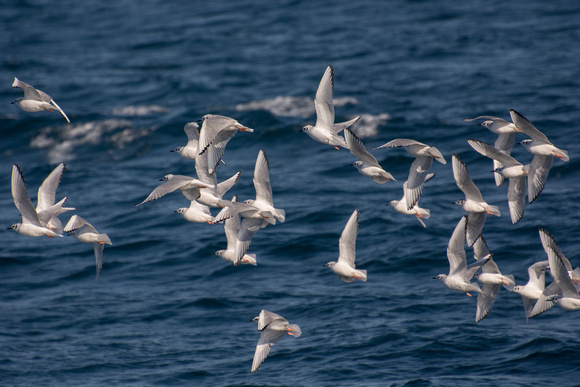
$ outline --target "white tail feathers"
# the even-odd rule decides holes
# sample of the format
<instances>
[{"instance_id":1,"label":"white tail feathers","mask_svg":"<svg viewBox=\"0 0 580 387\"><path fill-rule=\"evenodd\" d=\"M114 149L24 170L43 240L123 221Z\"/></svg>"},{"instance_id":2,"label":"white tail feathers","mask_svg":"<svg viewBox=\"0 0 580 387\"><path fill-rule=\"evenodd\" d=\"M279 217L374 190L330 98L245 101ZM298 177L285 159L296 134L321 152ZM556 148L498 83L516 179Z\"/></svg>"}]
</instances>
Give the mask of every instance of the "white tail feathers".
<instances>
[{"instance_id":1,"label":"white tail feathers","mask_svg":"<svg viewBox=\"0 0 580 387\"><path fill-rule=\"evenodd\" d=\"M355 270L354 274L359 277L360 277L360 280L364 282L367 280L367 270Z\"/></svg>"},{"instance_id":2,"label":"white tail feathers","mask_svg":"<svg viewBox=\"0 0 580 387\"><path fill-rule=\"evenodd\" d=\"M288 324L287 329L289 334L295 337L299 337L302 333L300 327L296 324Z\"/></svg>"}]
</instances>

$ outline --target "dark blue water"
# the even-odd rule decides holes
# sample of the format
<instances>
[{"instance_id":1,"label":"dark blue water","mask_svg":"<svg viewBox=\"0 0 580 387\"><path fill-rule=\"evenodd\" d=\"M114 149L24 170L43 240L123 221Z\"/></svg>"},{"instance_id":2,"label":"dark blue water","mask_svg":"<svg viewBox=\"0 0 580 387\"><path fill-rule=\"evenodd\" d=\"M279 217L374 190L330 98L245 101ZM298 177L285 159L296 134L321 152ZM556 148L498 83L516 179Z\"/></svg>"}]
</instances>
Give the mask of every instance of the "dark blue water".
<instances>
[{"instance_id":1,"label":"dark blue water","mask_svg":"<svg viewBox=\"0 0 580 387\"><path fill-rule=\"evenodd\" d=\"M537 233L540 226L549 230L574 266L579 266L580 155L580 4L568 1L388 1L279 1L140 1L92 2L34 0L3 2L0 6L0 159L2 228L20 220L9 190L12 163L20 164L34 201L38 185L59 162L66 161L67 169L57 194L100 231L109 234L100 281L96 281L92 247L70 238L29 238L8 230L0 232L0 385L128 385L443 386L479 386L580 385L580 314L556 307L526 324L520 296L502 290L488 318L475 324L475 299L449 290L431 277L447 271L446 245L463 211L452 202L464 197L452 180L451 154L459 154L488 202L500 206L502 217L488 217L483 233L501 271L514 274L518 284L527 282L527 267L546 258ZM243 199L254 197L252 178L255 159L263 147L269 158L275 206L286 210L286 221L258 232L249 250L257 255L258 267L234 266L212 254L226 245L222 225L190 224L173 211L189 203L179 192L138 208L132 205L144 199L166 173L194 174L193 163L168 151L187 142L182 126L209 113L228 115L256 131L237 134L228 145L218 179L225 179L241 169L241 179L231 192ZM439 148L449 162L432 166L438 176L426 185L420 204L432 211L425 230L415 219L394 212L386 203L400 197L412 158L402 148L374 151L380 163L399 181L379 186L349 165L356 160L349 152L318 144L297 130L315 121L312 99L327 64L334 65L337 121L365 115L354 129L370 149L398 137L413 138ZM569 164L556 159L543 192L515 226L510 223L505 187L495 188L490 162L468 147L468 137L493 142L496 135L462 118L486 114L509 118L509 108L518 110L571 156ZM271 310L302 326L302 337L280 340L255 376L249 373L259 333L251 320L262 309ZM361 210L356 265L369 271L367 283L344 284L323 265L338 256L338 238L353 209ZM14 76L50 94L73 121L70 126L56 113L25 113L10 103L23 93L10 87ZM512 154L526 164L532 157L518 144Z\"/></svg>"}]
</instances>

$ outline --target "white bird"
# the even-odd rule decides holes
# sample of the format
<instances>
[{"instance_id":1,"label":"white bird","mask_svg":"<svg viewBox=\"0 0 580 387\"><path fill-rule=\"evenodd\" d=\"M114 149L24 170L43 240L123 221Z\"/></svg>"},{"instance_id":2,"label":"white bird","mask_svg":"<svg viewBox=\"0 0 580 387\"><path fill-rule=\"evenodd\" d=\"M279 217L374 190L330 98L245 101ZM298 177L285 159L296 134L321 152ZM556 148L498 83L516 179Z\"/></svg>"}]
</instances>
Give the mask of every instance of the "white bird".
<instances>
[{"instance_id":1,"label":"white bird","mask_svg":"<svg viewBox=\"0 0 580 387\"><path fill-rule=\"evenodd\" d=\"M543 291L530 313L530 318L538 315L551 308L554 304L558 303L563 309L570 310L580 310L580 297L578 293L578 289L574 284L579 284L578 277L580 273L580 269L573 270L569 260L564 255L554 239L546 230L540 228L539 232L541 241L548 258L550 272L555 281Z\"/></svg>"},{"instance_id":2,"label":"white bird","mask_svg":"<svg viewBox=\"0 0 580 387\"><path fill-rule=\"evenodd\" d=\"M469 139L468 142L477 152L498 162L501 166L492 172L500 175L504 178L509 179L508 198L508 202L512 223L515 224L522 218L525 208L526 180L529 170L529 165L524 166L510 155L498 150L490 144L477 140Z\"/></svg>"},{"instance_id":3,"label":"white bird","mask_svg":"<svg viewBox=\"0 0 580 387\"><path fill-rule=\"evenodd\" d=\"M505 154L510 155L515 139L515 134L517 130L516 126L512 123L498 117L484 115L473 118L465 118L464 121L468 122L481 119L486 120L479 124L492 132L498 134L498 138L494 144L494 148ZM496 174L495 177L496 184L498 187L502 185L504 178L501 174ZM494 159L493 164L495 170L502 168L502 163L499 161Z\"/></svg>"},{"instance_id":4,"label":"white bird","mask_svg":"<svg viewBox=\"0 0 580 387\"><path fill-rule=\"evenodd\" d=\"M188 176L168 174L162 179L159 180L165 182L155 188L145 200L135 205L138 206L159 199L167 194L179 189L186 198L191 201L196 200L200 197L200 188L210 188L211 185L206 184L199 180Z\"/></svg>"},{"instance_id":5,"label":"white bird","mask_svg":"<svg viewBox=\"0 0 580 387\"><path fill-rule=\"evenodd\" d=\"M195 200L191 200L190 207L184 207L177 210L174 212L181 214L185 220L189 222L200 223L212 223L214 218L211 214L209 207L203 204L199 203Z\"/></svg>"},{"instance_id":6,"label":"white bird","mask_svg":"<svg viewBox=\"0 0 580 387\"><path fill-rule=\"evenodd\" d=\"M257 265L256 256L255 254L245 254L240 258L238 262L235 262L235 247L241 227L240 223L241 221L239 214L234 214L226 219L224 220L224 229L227 240L227 246L225 250L217 250L214 254L219 256L228 261L235 263L250 264L255 266ZM237 194L231 201L233 202L237 202ZM223 209L227 211L227 208Z\"/></svg>"},{"instance_id":7,"label":"white bird","mask_svg":"<svg viewBox=\"0 0 580 387\"><path fill-rule=\"evenodd\" d=\"M333 99L334 81L334 76L333 67L329 65L326 70L319 84L314 101L317 119L315 125L306 125L299 131L307 134L316 141L332 146L338 150L338 146L348 148L345 139L338 135L339 132L349 127L359 120L360 116L345 122L334 124L335 116Z\"/></svg>"},{"instance_id":8,"label":"white bird","mask_svg":"<svg viewBox=\"0 0 580 387\"><path fill-rule=\"evenodd\" d=\"M476 292L481 293L482 291L477 283L472 283L471 280L478 269L485 264L489 258L479 260L467 266L465 247L467 223L468 223L467 216L463 216L457 225L449 241L447 249L447 256L449 263L449 274L439 274L432 279L439 279L448 289L464 292L469 296L473 296L468 292Z\"/></svg>"},{"instance_id":9,"label":"white bird","mask_svg":"<svg viewBox=\"0 0 580 387\"><path fill-rule=\"evenodd\" d=\"M540 298L545 288L545 272L549 265L549 261L547 260L535 263L528 268L529 281L524 285L516 285L511 290L521 296L523 304L527 321L530 317L530 313L534 306L534 302Z\"/></svg>"},{"instance_id":10,"label":"white bird","mask_svg":"<svg viewBox=\"0 0 580 387\"><path fill-rule=\"evenodd\" d=\"M247 132L253 132L253 129L242 125L234 119L225 116L208 114L202 117L202 126L199 132L198 154L201 155L208 151L208 173L214 174L222 158L226 146L229 141L238 131Z\"/></svg>"},{"instance_id":11,"label":"white bird","mask_svg":"<svg viewBox=\"0 0 580 387\"><path fill-rule=\"evenodd\" d=\"M63 206L68 198L66 197L56 204L48 208L44 208L42 212L38 213L34 207L30 198L26 184L23 178L22 173L18 165L13 165L11 180L11 190L14 202L22 217L22 222L14 224L9 228L23 235L35 237L43 236L54 237L62 237L62 235L55 232L48 228L50 221L58 215L63 212ZM51 200L45 196L44 199L41 192L40 201L45 203ZM41 208L45 205L41 203Z\"/></svg>"},{"instance_id":12,"label":"white bird","mask_svg":"<svg viewBox=\"0 0 580 387\"><path fill-rule=\"evenodd\" d=\"M92 243L94 247L94 251L96 264L96 277L98 278L102 268L104 244L113 245L107 234L98 232L92 225L78 215L73 215L64 228L64 232L72 236L80 242L85 243Z\"/></svg>"},{"instance_id":13,"label":"white bird","mask_svg":"<svg viewBox=\"0 0 580 387\"><path fill-rule=\"evenodd\" d=\"M180 146L170 151L175 152L179 154L184 158L192 160L196 160L196 156L199 154L198 148L199 138L199 125L195 122L189 122L184 126L184 130L187 136L188 140L187 144L184 146Z\"/></svg>"},{"instance_id":14,"label":"white bird","mask_svg":"<svg viewBox=\"0 0 580 387\"><path fill-rule=\"evenodd\" d=\"M66 169L65 163L61 163L51 172L38 189L36 211L39 217L41 225L50 229L58 234L62 234L63 230L63 226L58 216L62 213L75 210L75 208L63 206L67 199L61 199L62 204L57 204L55 208L55 201L56 191Z\"/></svg>"},{"instance_id":15,"label":"white bird","mask_svg":"<svg viewBox=\"0 0 580 387\"><path fill-rule=\"evenodd\" d=\"M482 292L478 294L476 315L475 319L476 323L480 321L488 315L498 295L501 284L509 290L515 285L514 275L503 275L494 261L482 236L473 244L474 253L474 257L477 261L488 258L487 262L482 267L482 272L476 275L477 279L482 285Z\"/></svg>"},{"instance_id":16,"label":"white bird","mask_svg":"<svg viewBox=\"0 0 580 387\"><path fill-rule=\"evenodd\" d=\"M528 179L528 199L530 203L537 199L544 187L545 183L553 162L554 157L561 159L566 162L570 161L567 151L558 148L553 145L544 134L536 128L524 117L513 109L511 109L510 114L514 123L519 131L529 136L532 140L525 140L520 143L534 156L530 165Z\"/></svg>"},{"instance_id":17,"label":"white bird","mask_svg":"<svg viewBox=\"0 0 580 387\"><path fill-rule=\"evenodd\" d=\"M70 125L70 120L64 112L49 95L42 91L37 89L26 83L19 80L15 77L12 86L14 88L21 88L24 92L24 97L17 98L13 103L20 107L23 111L32 112L47 111L52 112L55 110L59 111L60 113L67 121Z\"/></svg>"},{"instance_id":18,"label":"white bird","mask_svg":"<svg viewBox=\"0 0 580 387\"><path fill-rule=\"evenodd\" d=\"M484 200L479 190L470 177L467 168L455 153L452 157L452 164L454 177L457 185L465 195L465 200L462 199L454 203L461 206L464 211L468 212L467 231L467 243L470 248L481 234L486 218L486 214L501 216L501 214L498 206L490 205Z\"/></svg>"},{"instance_id":19,"label":"white bird","mask_svg":"<svg viewBox=\"0 0 580 387\"><path fill-rule=\"evenodd\" d=\"M406 196L408 193L407 186L408 182L406 181L403 186L403 197L399 200L393 200L386 205L392 206L397 212L407 215L412 215L416 216L417 220L427 229L426 225L423 221L423 219L429 219L430 215L430 209L419 208L418 202L410 209L407 208ZM436 175L433 173L431 173L426 176L425 181L426 182L432 179Z\"/></svg>"},{"instance_id":20,"label":"white bird","mask_svg":"<svg viewBox=\"0 0 580 387\"><path fill-rule=\"evenodd\" d=\"M200 189L200 196L196 200L200 203L210 207L216 208L221 207L219 203L225 193L229 191L238 181L241 175L241 170L228 179L218 184L216 174L210 172L209 158L211 152L205 152L202 154L197 154L195 161L195 167L198 179L203 183L208 185L209 187ZM212 150L214 146L210 145L209 149Z\"/></svg>"},{"instance_id":21,"label":"white bird","mask_svg":"<svg viewBox=\"0 0 580 387\"><path fill-rule=\"evenodd\" d=\"M373 155L369 153L360 139L354 135L354 133L349 129L347 128L343 131L348 148L353 155L360 159L353 164L362 175L370 177L378 184L383 184L391 180L396 181L392 174L384 170Z\"/></svg>"},{"instance_id":22,"label":"white bird","mask_svg":"<svg viewBox=\"0 0 580 387\"><path fill-rule=\"evenodd\" d=\"M407 152L416 158L412 163L407 181L407 193L405 194L407 209L411 209L417 202L422 192L426 177L432 165L434 159L445 165L446 161L438 149L412 139L397 138L374 149L390 148L397 147L404 147Z\"/></svg>"},{"instance_id":23,"label":"white bird","mask_svg":"<svg viewBox=\"0 0 580 387\"><path fill-rule=\"evenodd\" d=\"M259 316L255 317L252 321L257 322L259 331L261 331L261 335L256 348L252 365L251 372L255 373L268 355L272 346L287 334L298 338L302 334L300 327L296 324L291 324L284 318L272 312L262 310Z\"/></svg>"},{"instance_id":24,"label":"white bird","mask_svg":"<svg viewBox=\"0 0 580 387\"><path fill-rule=\"evenodd\" d=\"M359 223L358 220L359 214L359 210L355 210L349 219L343 231L339 240L339 256L338 261L332 261L327 263L324 267L330 267L333 272L338 275L340 280L347 283L354 282L355 279L363 281L367 281L367 270L357 270L355 266L356 250L356 241Z\"/></svg>"}]
</instances>

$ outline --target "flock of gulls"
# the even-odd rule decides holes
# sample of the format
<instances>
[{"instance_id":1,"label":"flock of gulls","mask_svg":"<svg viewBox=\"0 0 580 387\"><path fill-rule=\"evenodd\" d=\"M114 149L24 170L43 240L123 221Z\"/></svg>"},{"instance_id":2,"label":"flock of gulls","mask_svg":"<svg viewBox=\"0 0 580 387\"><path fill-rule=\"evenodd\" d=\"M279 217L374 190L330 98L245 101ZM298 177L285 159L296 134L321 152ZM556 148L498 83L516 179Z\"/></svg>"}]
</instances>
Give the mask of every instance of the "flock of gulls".
<instances>
[{"instance_id":1,"label":"flock of gulls","mask_svg":"<svg viewBox=\"0 0 580 387\"><path fill-rule=\"evenodd\" d=\"M223 197L240 179L241 171L218 183L216 172L221 163L227 143L239 132L250 132L254 130L229 117L207 114L198 122L187 123L184 128L188 143L171 151L195 162L196 177L170 174L136 207L149 203L178 190L191 202L190 207L177 209L186 221L212 224L223 223L227 242L226 248L214 253L234 265L243 264L257 265L256 254L248 253L252 238L259 230L285 221L285 211L274 206L270 181L268 159L264 150L259 151L255 165L253 181L256 193L255 199L239 200L235 194L228 200ZM514 276L502 274L489 251L482 234L487 215L501 216L499 207L487 203L469 175L466 166L455 153L452 157L452 170L457 185L466 197L456 202L467 214L462 217L451 235L447 250L449 273L436 276L448 289L477 295L476 323L487 316L502 286L521 295L527 319L537 316L557 304L568 310L580 310L580 267L574 270L552 236L544 229L539 229L540 239L549 260L534 263L529 269L529 282L524 285L515 285ZM527 197L529 204L537 199L543 189L554 158L569 161L567 152L555 146L523 116L514 110L510 110L511 122L492 116L479 116L464 121L481 121L480 125L497 134L497 141L492 145L472 138L467 141L475 151L492 159L496 185L500 187L506 178L509 182L507 198L512 223L517 223L523 216ZM64 227L57 216L76 208L65 207L68 196L55 203L56 191L66 168L61 162L44 181L38 190L36 208L32 203L20 167L13 164L11 187L14 202L22 217L22 222L12 225L11 229L25 236L61 237L65 234L75 237L79 242L94 244L97 280L102 267L104 244L112 245L110 239L78 215L73 215ZM363 175L380 184L396 180L389 172L385 171L350 128L360 117L336 124L333 101L334 75L332 66L328 66L321 80L315 97L316 123L300 129L315 141L335 147L348 149L358 160L353 165ZM419 207L418 202L426 182L436 175L429 172L434 160L446 165L446 160L438 149L415 140L398 138L374 149L402 147L415 158L403 187L403 197L389 203L398 213L415 216L424 228L431 211ZM299 326L270 311L263 310L253 320L261 333L254 355L251 372L256 372L269 353L272 346L287 334L296 337L302 335ZM367 271L355 268L355 247L359 222L359 210L354 210L340 236L338 260L325 264L344 282L367 281ZM26 112L57 111L70 123L64 112L49 95L15 78L12 86L24 90L24 96L13 102ZM531 163L525 165L510 156L517 132L530 137L520 142L533 156ZM473 248L474 262L467 264L465 244ZM545 286L545 273L548 268L553 280L549 286ZM220 209L215 216L210 213L210 208Z\"/></svg>"}]
</instances>

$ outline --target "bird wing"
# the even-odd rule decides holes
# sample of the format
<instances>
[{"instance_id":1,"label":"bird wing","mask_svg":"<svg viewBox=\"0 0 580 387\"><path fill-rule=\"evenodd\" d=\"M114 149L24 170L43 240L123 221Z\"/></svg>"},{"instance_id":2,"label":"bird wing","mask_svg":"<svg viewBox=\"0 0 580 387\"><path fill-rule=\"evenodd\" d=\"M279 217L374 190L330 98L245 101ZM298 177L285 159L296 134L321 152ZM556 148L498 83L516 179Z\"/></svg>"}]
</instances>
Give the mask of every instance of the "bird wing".
<instances>
[{"instance_id":1,"label":"bird wing","mask_svg":"<svg viewBox=\"0 0 580 387\"><path fill-rule=\"evenodd\" d=\"M238 181L241 175L241 171L238 171L238 172L228 179L218 184L217 185L216 193L220 198L232 188Z\"/></svg>"},{"instance_id":2,"label":"bird wing","mask_svg":"<svg viewBox=\"0 0 580 387\"><path fill-rule=\"evenodd\" d=\"M272 346L286 335L286 331L263 330L261 334L260 338L256 347L251 370L252 373L255 373L268 355Z\"/></svg>"},{"instance_id":3,"label":"bird wing","mask_svg":"<svg viewBox=\"0 0 580 387\"><path fill-rule=\"evenodd\" d=\"M522 132L528 135L534 142L541 143L550 143L547 137L526 119L526 118L516 111L510 108L510 115L515 126Z\"/></svg>"},{"instance_id":4,"label":"bird wing","mask_svg":"<svg viewBox=\"0 0 580 387\"><path fill-rule=\"evenodd\" d=\"M473 118L464 118L464 121L468 122L481 119L488 120L499 121L504 122L507 124L509 124L509 122L501 118L493 116L485 115L481 116L480 116Z\"/></svg>"},{"instance_id":5,"label":"bird wing","mask_svg":"<svg viewBox=\"0 0 580 387\"><path fill-rule=\"evenodd\" d=\"M24 92L24 98L27 99L39 101L50 102L51 98L48 95L48 100L44 100L40 93L40 91L28 84L24 82L19 80L15 77L13 82L12 87L22 89Z\"/></svg>"},{"instance_id":6,"label":"bird wing","mask_svg":"<svg viewBox=\"0 0 580 387\"><path fill-rule=\"evenodd\" d=\"M421 195L426 177L433 163L433 157L427 156L420 156L415 158L411 166L407 182L406 194L406 201L407 209L413 208L417 203Z\"/></svg>"},{"instance_id":7,"label":"bird wing","mask_svg":"<svg viewBox=\"0 0 580 387\"><path fill-rule=\"evenodd\" d=\"M476 260L480 260L490 255L490 252L488 247L483 237L484 236L480 236L473 245L474 257Z\"/></svg>"},{"instance_id":8,"label":"bird wing","mask_svg":"<svg viewBox=\"0 0 580 387\"><path fill-rule=\"evenodd\" d=\"M51 172L41 185L38 190L37 202L36 211L39 212L45 210L54 205L55 201L55 194L59 184L66 169L65 163L61 163Z\"/></svg>"},{"instance_id":9,"label":"bird wing","mask_svg":"<svg viewBox=\"0 0 580 387\"><path fill-rule=\"evenodd\" d=\"M275 313L266 310L262 310L260 313L258 321L258 330L261 331L265 329L272 322L276 320L280 321L284 323L289 323L286 319L279 315Z\"/></svg>"},{"instance_id":10,"label":"bird wing","mask_svg":"<svg viewBox=\"0 0 580 387\"><path fill-rule=\"evenodd\" d=\"M494 284L483 284L482 288L482 292L478 295L477 299L477 303L476 316L475 321L478 322L480 321L488 315L498 294L500 289L500 285Z\"/></svg>"},{"instance_id":11,"label":"bird wing","mask_svg":"<svg viewBox=\"0 0 580 387\"><path fill-rule=\"evenodd\" d=\"M319 84L314 101L317 118L315 126L330 131L334 128L334 119L335 117L333 101L334 77L333 67L329 65L326 70Z\"/></svg>"},{"instance_id":12,"label":"bird wing","mask_svg":"<svg viewBox=\"0 0 580 387\"><path fill-rule=\"evenodd\" d=\"M255 233L260 229L268 225L269 224L266 220L254 218L244 218L241 223L236 242L234 249L234 257L233 259L234 265L237 265L249 248L252 239Z\"/></svg>"},{"instance_id":13,"label":"bird wing","mask_svg":"<svg viewBox=\"0 0 580 387\"><path fill-rule=\"evenodd\" d=\"M253 181L256 193L256 201L263 201L273 206L272 191L270 182L269 167L269 163L265 151L261 149L257 158L255 166L254 175Z\"/></svg>"},{"instance_id":14,"label":"bird wing","mask_svg":"<svg viewBox=\"0 0 580 387\"><path fill-rule=\"evenodd\" d=\"M11 190L14 202L22 217L22 223L29 223L41 227L38 215L33 205L28 192L26 184L23 178L22 173L18 165L14 163L11 178Z\"/></svg>"},{"instance_id":15,"label":"bird wing","mask_svg":"<svg viewBox=\"0 0 580 387\"><path fill-rule=\"evenodd\" d=\"M70 121L69 119L65 113L56 102L52 99L51 98L48 102L56 108L59 112L67 121L70 125ZM43 94L47 97L50 98L47 94L42 92L43 91L38 91Z\"/></svg>"},{"instance_id":16,"label":"bird wing","mask_svg":"<svg viewBox=\"0 0 580 387\"><path fill-rule=\"evenodd\" d=\"M472 139L468 139L468 142L474 150L483 155L498 161L504 166L510 166L523 165L508 154L495 148L495 147L489 144L482 141Z\"/></svg>"},{"instance_id":17,"label":"bird wing","mask_svg":"<svg viewBox=\"0 0 580 387\"><path fill-rule=\"evenodd\" d=\"M531 204L540 194L544 188L546 180L553 163L553 157L550 156L534 155L529 168L528 179L528 200Z\"/></svg>"},{"instance_id":18,"label":"bird wing","mask_svg":"<svg viewBox=\"0 0 580 387\"><path fill-rule=\"evenodd\" d=\"M552 249L549 249L548 254L548 258L550 266L550 270L553 277L556 282L557 282L564 297L580 298L580 296L569 275L565 263L556 251Z\"/></svg>"},{"instance_id":19,"label":"bird wing","mask_svg":"<svg viewBox=\"0 0 580 387\"><path fill-rule=\"evenodd\" d=\"M545 271L549 266L549 262L550 261L546 260L535 263L528 268L529 279L528 283L534 286L543 291L545 287Z\"/></svg>"},{"instance_id":20,"label":"bird wing","mask_svg":"<svg viewBox=\"0 0 580 387\"><path fill-rule=\"evenodd\" d=\"M360 120L361 116L358 116L354 118L344 122L339 123L335 123L333 127L334 128L334 132L338 134L341 131L347 128L348 128L358 121Z\"/></svg>"},{"instance_id":21,"label":"bird wing","mask_svg":"<svg viewBox=\"0 0 580 387\"><path fill-rule=\"evenodd\" d=\"M65 226L63 230L65 233L69 233L78 230L82 228L86 231L98 234L98 231L89 223L81 217L77 215L73 215L69 220Z\"/></svg>"},{"instance_id":22,"label":"bird wing","mask_svg":"<svg viewBox=\"0 0 580 387\"><path fill-rule=\"evenodd\" d=\"M508 204L509 206L511 219L513 224L517 223L522 217L524 213L525 207L526 181L525 176L521 176L517 177L513 177L509 179L508 198Z\"/></svg>"},{"instance_id":23,"label":"bird wing","mask_svg":"<svg viewBox=\"0 0 580 387\"><path fill-rule=\"evenodd\" d=\"M448 243L447 251L447 255L450 267L449 276L463 272L466 268L467 264L466 261L465 244L465 240L467 221L467 216L463 216L456 226Z\"/></svg>"},{"instance_id":24,"label":"bird wing","mask_svg":"<svg viewBox=\"0 0 580 387\"><path fill-rule=\"evenodd\" d=\"M359 223L358 220L359 215L359 211L355 210L352 214L347 223L343 231L339 240L339 257L338 261L347 263L350 267L355 268L355 263L356 251L355 249Z\"/></svg>"},{"instance_id":25,"label":"bird wing","mask_svg":"<svg viewBox=\"0 0 580 387\"><path fill-rule=\"evenodd\" d=\"M237 120L224 116L207 114L202 118L203 122L199 134L199 139L198 150L200 155L204 153L209 146L209 145L213 143L216 138L221 131L235 124Z\"/></svg>"},{"instance_id":26,"label":"bird wing","mask_svg":"<svg viewBox=\"0 0 580 387\"><path fill-rule=\"evenodd\" d=\"M350 129L346 128L344 131L344 136L348 147L350 152L366 164L380 168L379 164L374 156L368 152L364 144Z\"/></svg>"},{"instance_id":27,"label":"bird wing","mask_svg":"<svg viewBox=\"0 0 580 387\"><path fill-rule=\"evenodd\" d=\"M97 279L98 279L100 272L102 268L103 258L104 244L98 243L94 243L94 250L96 266L96 275Z\"/></svg>"},{"instance_id":28,"label":"bird wing","mask_svg":"<svg viewBox=\"0 0 580 387\"><path fill-rule=\"evenodd\" d=\"M188 122L184 127L184 132L186 133L188 140L188 144L197 149L198 148L199 136L199 125L195 122Z\"/></svg>"},{"instance_id":29,"label":"bird wing","mask_svg":"<svg viewBox=\"0 0 580 387\"><path fill-rule=\"evenodd\" d=\"M481 235L485 223L486 217L486 212L480 213L469 213L468 215L466 236L467 244L471 247Z\"/></svg>"},{"instance_id":30,"label":"bird wing","mask_svg":"<svg viewBox=\"0 0 580 387\"><path fill-rule=\"evenodd\" d=\"M134 206L138 206L158 199L164 196L169 193L181 188L190 183L193 178L185 176L175 176L170 180L166 181L154 189L144 201ZM199 188L198 191L199 194Z\"/></svg>"},{"instance_id":31,"label":"bird wing","mask_svg":"<svg viewBox=\"0 0 580 387\"><path fill-rule=\"evenodd\" d=\"M465 194L466 198L475 201L484 202L483 198L480 191L472 180L469 174L466 166L455 153L452 158L452 164L453 174L457 185L460 189Z\"/></svg>"},{"instance_id":32,"label":"bird wing","mask_svg":"<svg viewBox=\"0 0 580 387\"><path fill-rule=\"evenodd\" d=\"M398 138L393 140L392 140L378 147L373 149L389 148L398 147L405 147L413 145L419 145L427 147L427 145L423 143L419 142L415 140L402 138Z\"/></svg>"}]
</instances>

